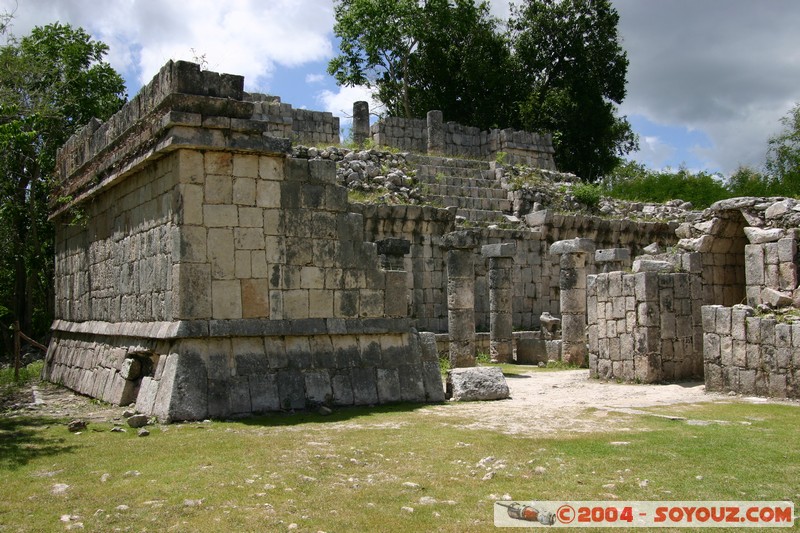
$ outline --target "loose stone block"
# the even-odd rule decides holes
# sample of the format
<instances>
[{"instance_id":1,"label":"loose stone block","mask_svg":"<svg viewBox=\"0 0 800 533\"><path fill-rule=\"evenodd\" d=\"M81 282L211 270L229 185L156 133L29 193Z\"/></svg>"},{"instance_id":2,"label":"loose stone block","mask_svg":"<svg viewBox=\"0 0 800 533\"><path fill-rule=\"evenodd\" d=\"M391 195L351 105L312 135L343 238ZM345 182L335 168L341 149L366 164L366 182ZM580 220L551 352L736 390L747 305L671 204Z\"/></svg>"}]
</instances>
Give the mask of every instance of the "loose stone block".
<instances>
[{"instance_id":1,"label":"loose stone block","mask_svg":"<svg viewBox=\"0 0 800 533\"><path fill-rule=\"evenodd\" d=\"M477 401L505 399L509 397L509 390L501 370L496 367L475 367L471 368L450 369L447 373L447 397L455 401Z\"/></svg>"}]
</instances>

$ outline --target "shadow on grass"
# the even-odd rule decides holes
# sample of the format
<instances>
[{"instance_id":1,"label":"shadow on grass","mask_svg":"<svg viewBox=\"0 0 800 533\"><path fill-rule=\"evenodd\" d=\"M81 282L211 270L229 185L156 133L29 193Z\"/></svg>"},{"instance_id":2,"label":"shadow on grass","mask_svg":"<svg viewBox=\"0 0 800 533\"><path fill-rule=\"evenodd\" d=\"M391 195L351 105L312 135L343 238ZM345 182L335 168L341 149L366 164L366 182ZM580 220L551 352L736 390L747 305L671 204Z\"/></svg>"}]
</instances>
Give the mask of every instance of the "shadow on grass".
<instances>
[{"instance_id":1,"label":"shadow on grass","mask_svg":"<svg viewBox=\"0 0 800 533\"><path fill-rule=\"evenodd\" d=\"M315 411L300 410L295 412L274 413L240 419L236 422L250 426L260 426L273 427L290 426L308 423L330 423L339 422L362 418L366 419L370 417L389 414L397 414L410 413L422 408L437 404L429 403L400 403L369 406L335 407L330 415L322 415Z\"/></svg>"},{"instance_id":2,"label":"shadow on grass","mask_svg":"<svg viewBox=\"0 0 800 533\"><path fill-rule=\"evenodd\" d=\"M48 436L44 431L47 427L61 424L58 420L49 417L23 416L14 417L0 416L0 470L13 470L20 467L37 458L57 455L73 451L74 446L66 444L66 438Z\"/></svg>"}]
</instances>

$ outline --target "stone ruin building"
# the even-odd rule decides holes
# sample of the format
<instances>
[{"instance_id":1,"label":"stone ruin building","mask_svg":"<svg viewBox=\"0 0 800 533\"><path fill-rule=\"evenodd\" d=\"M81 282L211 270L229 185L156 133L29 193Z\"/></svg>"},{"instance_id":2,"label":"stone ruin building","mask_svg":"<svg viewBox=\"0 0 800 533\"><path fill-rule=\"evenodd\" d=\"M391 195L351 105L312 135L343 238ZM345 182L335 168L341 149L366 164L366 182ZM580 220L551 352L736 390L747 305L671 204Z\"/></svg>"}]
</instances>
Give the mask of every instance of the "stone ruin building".
<instances>
[{"instance_id":1,"label":"stone ruin building","mask_svg":"<svg viewBox=\"0 0 800 533\"><path fill-rule=\"evenodd\" d=\"M192 63L170 62L110 121L91 123L61 149L58 160L62 196L71 200L52 209L56 230L56 314L43 377L83 393L171 421L233 416L318 405L367 405L397 401L434 402L445 399L437 354L448 352L452 366L474 366L476 353L487 352L494 360L532 364L561 360L589 367L592 377L652 383L704 378L708 390L800 398L800 328L798 283L800 203L790 199L741 198L720 202L700 213L681 201L658 205L603 200L591 214L570 191L577 177L555 171L550 137L513 130L482 130L444 121L436 110L422 120L389 118L370 125L365 103L354 105L353 139L374 148L350 149L339 147L339 120L330 114L296 109L274 97L243 92L243 77L204 71ZM86 225L70 225L73 211L85 214Z\"/></svg>"}]
</instances>

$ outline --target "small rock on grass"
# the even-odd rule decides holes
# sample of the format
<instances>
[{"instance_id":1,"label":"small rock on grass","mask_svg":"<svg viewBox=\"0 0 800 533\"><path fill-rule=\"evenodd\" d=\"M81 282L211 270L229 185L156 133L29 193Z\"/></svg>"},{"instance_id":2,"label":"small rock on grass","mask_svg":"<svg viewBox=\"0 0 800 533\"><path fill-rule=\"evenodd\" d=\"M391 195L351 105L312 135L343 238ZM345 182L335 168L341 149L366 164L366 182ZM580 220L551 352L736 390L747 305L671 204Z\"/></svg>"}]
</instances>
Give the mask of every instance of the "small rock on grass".
<instances>
[{"instance_id":1,"label":"small rock on grass","mask_svg":"<svg viewBox=\"0 0 800 533\"><path fill-rule=\"evenodd\" d=\"M70 487L68 484L61 483L57 483L52 486L51 491L52 494L56 495L65 493Z\"/></svg>"},{"instance_id":2,"label":"small rock on grass","mask_svg":"<svg viewBox=\"0 0 800 533\"><path fill-rule=\"evenodd\" d=\"M150 435L150 431L144 428L141 428L137 433L138 436L141 437L145 437Z\"/></svg>"},{"instance_id":3,"label":"small rock on grass","mask_svg":"<svg viewBox=\"0 0 800 533\"><path fill-rule=\"evenodd\" d=\"M401 511L409 513L413 513L414 512L414 508L406 506L402 506L404 507L401 507Z\"/></svg>"},{"instance_id":4,"label":"small rock on grass","mask_svg":"<svg viewBox=\"0 0 800 533\"><path fill-rule=\"evenodd\" d=\"M403 485L403 487L413 489L419 489L420 487L420 485L416 483L412 482L405 482L401 485Z\"/></svg>"},{"instance_id":5,"label":"small rock on grass","mask_svg":"<svg viewBox=\"0 0 800 533\"><path fill-rule=\"evenodd\" d=\"M69 431L75 433L84 430L87 426L87 422L80 419L76 419L69 422L67 427Z\"/></svg>"},{"instance_id":6,"label":"small rock on grass","mask_svg":"<svg viewBox=\"0 0 800 533\"><path fill-rule=\"evenodd\" d=\"M149 421L147 415L141 414L137 414L128 418L127 421L128 425L133 428L138 428L143 427L147 425Z\"/></svg>"}]
</instances>

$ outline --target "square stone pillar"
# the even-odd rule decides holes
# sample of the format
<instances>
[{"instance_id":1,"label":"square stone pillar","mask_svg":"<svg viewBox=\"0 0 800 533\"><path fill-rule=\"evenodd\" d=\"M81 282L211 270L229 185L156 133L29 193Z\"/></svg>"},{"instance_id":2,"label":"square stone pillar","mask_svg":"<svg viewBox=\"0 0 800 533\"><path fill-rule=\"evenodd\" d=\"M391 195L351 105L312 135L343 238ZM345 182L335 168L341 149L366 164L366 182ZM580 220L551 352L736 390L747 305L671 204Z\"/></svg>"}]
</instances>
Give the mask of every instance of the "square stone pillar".
<instances>
[{"instance_id":1,"label":"square stone pillar","mask_svg":"<svg viewBox=\"0 0 800 533\"><path fill-rule=\"evenodd\" d=\"M586 260L587 254L594 252L595 246L593 240L576 238L571 240L557 241L550 248L550 254L555 255L560 255L560 275L559 279L560 297L560 305L562 316L562 360L573 365L583 366L588 355L586 329L587 319Z\"/></svg>"},{"instance_id":2,"label":"square stone pillar","mask_svg":"<svg viewBox=\"0 0 800 533\"><path fill-rule=\"evenodd\" d=\"M427 113L427 152L430 154L443 154L445 151L445 132L444 128L443 115L442 111L432 110Z\"/></svg>"},{"instance_id":3,"label":"square stone pillar","mask_svg":"<svg viewBox=\"0 0 800 533\"><path fill-rule=\"evenodd\" d=\"M353 113L352 134L354 143L361 148L370 135L369 112L369 104L365 101L358 101L353 104Z\"/></svg>"},{"instance_id":4,"label":"square stone pillar","mask_svg":"<svg viewBox=\"0 0 800 533\"><path fill-rule=\"evenodd\" d=\"M449 349L450 364L452 368L475 366L475 331L474 298L475 277L473 251L477 244L476 234L468 230L448 233L443 237L442 248L446 250L448 319L448 330L450 338Z\"/></svg>"},{"instance_id":5,"label":"square stone pillar","mask_svg":"<svg viewBox=\"0 0 800 533\"><path fill-rule=\"evenodd\" d=\"M490 354L492 362L505 363L512 361L513 350L512 282L513 257L516 249L516 243L502 243L504 244L483 245L481 251L483 256L489 258L489 269L487 274L489 290L490 308Z\"/></svg>"}]
</instances>

